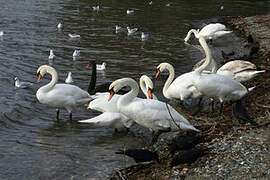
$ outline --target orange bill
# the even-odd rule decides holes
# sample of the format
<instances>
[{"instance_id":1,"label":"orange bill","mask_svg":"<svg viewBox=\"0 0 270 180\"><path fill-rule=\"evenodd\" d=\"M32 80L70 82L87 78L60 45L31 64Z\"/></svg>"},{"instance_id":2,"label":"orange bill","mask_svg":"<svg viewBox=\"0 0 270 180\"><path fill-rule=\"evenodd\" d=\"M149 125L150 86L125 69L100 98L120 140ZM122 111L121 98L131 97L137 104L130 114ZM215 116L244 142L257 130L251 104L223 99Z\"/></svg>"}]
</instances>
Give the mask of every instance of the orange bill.
<instances>
[{"instance_id":1,"label":"orange bill","mask_svg":"<svg viewBox=\"0 0 270 180\"><path fill-rule=\"evenodd\" d=\"M157 69L155 77L156 78L159 76L160 72L160 71L161 70Z\"/></svg>"},{"instance_id":2,"label":"orange bill","mask_svg":"<svg viewBox=\"0 0 270 180\"><path fill-rule=\"evenodd\" d=\"M151 89L148 89L148 95L149 99L153 99L153 95Z\"/></svg>"},{"instance_id":3,"label":"orange bill","mask_svg":"<svg viewBox=\"0 0 270 180\"><path fill-rule=\"evenodd\" d=\"M224 64L225 63L229 61L229 57L228 59L227 57L223 59Z\"/></svg>"},{"instance_id":4,"label":"orange bill","mask_svg":"<svg viewBox=\"0 0 270 180\"><path fill-rule=\"evenodd\" d=\"M38 75L38 81L39 83L42 77L39 73Z\"/></svg>"},{"instance_id":5,"label":"orange bill","mask_svg":"<svg viewBox=\"0 0 270 180\"><path fill-rule=\"evenodd\" d=\"M108 101L110 101L112 97L113 97L115 93L113 89L109 91L111 92L110 93Z\"/></svg>"}]
</instances>

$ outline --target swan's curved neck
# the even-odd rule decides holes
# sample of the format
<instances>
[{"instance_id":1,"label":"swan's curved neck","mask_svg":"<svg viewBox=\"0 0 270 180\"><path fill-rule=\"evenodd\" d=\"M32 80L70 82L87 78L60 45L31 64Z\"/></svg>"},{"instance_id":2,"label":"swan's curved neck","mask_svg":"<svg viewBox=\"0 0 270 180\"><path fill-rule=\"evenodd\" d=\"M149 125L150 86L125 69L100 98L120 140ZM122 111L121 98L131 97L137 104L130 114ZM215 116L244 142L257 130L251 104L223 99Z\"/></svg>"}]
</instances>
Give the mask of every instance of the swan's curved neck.
<instances>
[{"instance_id":1,"label":"swan's curved neck","mask_svg":"<svg viewBox=\"0 0 270 180\"><path fill-rule=\"evenodd\" d=\"M148 97L146 85L146 82L144 77L141 77L140 80L140 87L145 96Z\"/></svg>"},{"instance_id":2,"label":"swan's curved neck","mask_svg":"<svg viewBox=\"0 0 270 180\"><path fill-rule=\"evenodd\" d=\"M96 79L96 63L95 61L91 61L92 70L92 74L91 79L89 83L88 89L88 93L91 94L95 93Z\"/></svg>"},{"instance_id":3,"label":"swan's curved neck","mask_svg":"<svg viewBox=\"0 0 270 180\"><path fill-rule=\"evenodd\" d=\"M200 37L199 40L200 43L205 52L206 56L205 61L200 67L195 70L197 72L201 74L201 73L211 62L212 57L211 52L204 38L202 37ZM213 60L212 63L214 62Z\"/></svg>"},{"instance_id":4,"label":"swan's curved neck","mask_svg":"<svg viewBox=\"0 0 270 180\"><path fill-rule=\"evenodd\" d=\"M194 33L195 37L198 38L199 38L199 35L197 31L198 30L192 29L190 30L189 31L187 35L184 40L185 40L185 42L189 40L192 33Z\"/></svg>"},{"instance_id":5,"label":"swan's curved neck","mask_svg":"<svg viewBox=\"0 0 270 180\"><path fill-rule=\"evenodd\" d=\"M119 100L118 103L122 105L130 103L136 96L137 98L137 96L139 92L139 87L136 81L132 79L128 79L124 78L122 81L121 83L120 81L120 87L121 85L120 89L124 87L125 86L131 87L130 88L131 90L127 93L122 96Z\"/></svg>"},{"instance_id":6,"label":"swan's curved neck","mask_svg":"<svg viewBox=\"0 0 270 180\"><path fill-rule=\"evenodd\" d=\"M46 70L46 72L50 74L52 78L50 82L51 83L49 83L46 85L41 88L45 91L48 91L52 89L58 81L58 75L56 71L54 71L56 70L50 67L47 67Z\"/></svg>"},{"instance_id":7,"label":"swan's curved neck","mask_svg":"<svg viewBox=\"0 0 270 180\"><path fill-rule=\"evenodd\" d=\"M163 94L166 98L170 98L169 97L167 93L167 91L173 80L175 75L175 72L173 66L169 64L167 64L165 68L166 69L169 71L169 76L165 83L165 84L163 88Z\"/></svg>"}]
</instances>

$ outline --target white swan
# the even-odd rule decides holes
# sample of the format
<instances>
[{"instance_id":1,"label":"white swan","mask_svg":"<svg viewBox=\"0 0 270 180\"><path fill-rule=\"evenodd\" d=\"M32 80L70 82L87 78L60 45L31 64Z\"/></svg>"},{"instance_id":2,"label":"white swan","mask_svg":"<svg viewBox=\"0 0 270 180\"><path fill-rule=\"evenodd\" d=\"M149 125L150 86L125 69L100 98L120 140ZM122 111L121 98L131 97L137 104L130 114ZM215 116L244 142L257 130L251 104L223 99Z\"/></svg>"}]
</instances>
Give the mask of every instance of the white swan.
<instances>
[{"instance_id":1,"label":"white swan","mask_svg":"<svg viewBox=\"0 0 270 180\"><path fill-rule=\"evenodd\" d=\"M199 92L200 92L204 95L212 99L215 99L221 102L222 104L227 101L235 101L240 99L245 95L249 92L248 91L254 89L252 88L248 89L240 83L236 81L231 78L221 75L217 74L209 74L203 75L201 74L203 70L204 69L211 63L211 59L212 57L211 52L204 38L200 36L199 41L203 48L206 54L206 59L202 66L195 70L193 74L192 80L193 84ZM222 107L221 105L221 109L222 111Z\"/></svg>"},{"instance_id":2,"label":"white swan","mask_svg":"<svg viewBox=\"0 0 270 180\"><path fill-rule=\"evenodd\" d=\"M127 27L128 33L128 35L133 35L138 29L139 28L135 28L131 29L130 27Z\"/></svg>"},{"instance_id":3,"label":"white swan","mask_svg":"<svg viewBox=\"0 0 270 180\"><path fill-rule=\"evenodd\" d=\"M106 64L107 66L106 62L101 63L103 64L97 64L96 67L97 70L102 70L100 71L106 70Z\"/></svg>"},{"instance_id":4,"label":"white swan","mask_svg":"<svg viewBox=\"0 0 270 180\"><path fill-rule=\"evenodd\" d=\"M48 58L51 60L55 58L55 56L52 49L51 51L50 49L50 54Z\"/></svg>"},{"instance_id":5,"label":"white swan","mask_svg":"<svg viewBox=\"0 0 270 180\"><path fill-rule=\"evenodd\" d=\"M207 40L211 40L216 39L227 34L232 33L232 31L225 31L226 29L225 25L218 23L213 23L205 26L199 31L200 30L191 29L187 34L187 35L184 40L186 43L190 38L192 32L195 36L196 38L203 37ZM198 32L196 33L193 32Z\"/></svg>"},{"instance_id":6,"label":"white swan","mask_svg":"<svg viewBox=\"0 0 270 180\"><path fill-rule=\"evenodd\" d=\"M65 83L69 84L72 83L73 83L72 74L72 72L69 72L67 77L65 81Z\"/></svg>"},{"instance_id":7,"label":"white swan","mask_svg":"<svg viewBox=\"0 0 270 180\"><path fill-rule=\"evenodd\" d=\"M16 77L14 78L15 82L15 87L20 88L27 88L33 85L33 83L27 82L22 82L17 78L19 77Z\"/></svg>"},{"instance_id":8,"label":"white swan","mask_svg":"<svg viewBox=\"0 0 270 180\"><path fill-rule=\"evenodd\" d=\"M79 57L80 55L80 50L74 50L73 55L73 57Z\"/></svg>"},{"instance_id":9,"label":"white swan","mask_svg":"<svg viewBox=\"0 0 270 180\"><path fill-rule=\"evenodd\" d=\"M48 84L44 86L40 87L36 93L37 98L40 103L49 105L49 106L57 108L57 119L59 119L59 108L63 108L67 110L69 114L70 118L71 121L72 119L72 111L78 106L83 105L87 103L91 100L93 99L87 92L76 86L68 84L56 84L58 80L58 75L56 71L53 67L47 65L43 65L39 67L37 71L38 81L39 82L42 77L47 73L51 74L52 78L51 82Z\"/></svg>"},{"instance_id":10,"label":"white swan","mask_svg":"<svg viewBox=\"0 0 270 180\"><path fill-rule=\"evenodd\" d=\"M147 128L151 131L153 136L152 143L154 143L162 132L175 131L179 130L179 128L183 130L187 130L200 131L192 126L185 118L169 105L168 106L163 102L157 100L141 99L134 98L138 95L139 89L138 85L134 79L128 78L123 78L115 81L109 86L110 92L109 100L123 87L127 86L131 88L130 92L120 97L117 103L118 110L126 116L133 120L138 124ZM170 112L175 121L173 121L168 111L168 108Z\"/></svg>"},{"instance_id":11,"label":"white swan","mask_svg":"<svg viewBox=\"0 0 270 180\"><path fill-rule=\"evenodd\" d=\"M97 98L90 102L88 108L98 111L102 112L102 114L93 118L85 120L81 120L78 122L85 123L89 123L96 127L103 127L107 126L113 128L115 128L116 131L130 128L135 122L134 121L118 111L117 107L117 103L119 99L122 95L120 95L116 94L114 98L112 100L108 101L109 95L109 93L96 93ZM152 95L150 91L153 89L153 84L151 80L148 76L144 75L140 77L140 86L144 94L148 99L153 99L151 98L156 96Z\"/></svg>"},{"instance_id":12,"label":"white swan","mask_svg":"<svg viewBox=\"0 0 270 180\"><path fill-rule=\"evenodd\" d=\"M72 34L70 33L67 35L71 38L80 38L80 35L76 34Z\"/></svg>"},{"instance_id":13,"label":"white swan","mask_svg":"<svg viewBox=\"0 0 270 180\"><path fill-rule=\"evenodd\" d=\"M218 69L216 73L222 75L230 77L235 80L239 82L245 82L250 80L257 76L258 74L266 72L263 70L258 71L256 65L248 61L240 60L235 60L233 61L228 62Z\"/></svg>"}]
</instances>

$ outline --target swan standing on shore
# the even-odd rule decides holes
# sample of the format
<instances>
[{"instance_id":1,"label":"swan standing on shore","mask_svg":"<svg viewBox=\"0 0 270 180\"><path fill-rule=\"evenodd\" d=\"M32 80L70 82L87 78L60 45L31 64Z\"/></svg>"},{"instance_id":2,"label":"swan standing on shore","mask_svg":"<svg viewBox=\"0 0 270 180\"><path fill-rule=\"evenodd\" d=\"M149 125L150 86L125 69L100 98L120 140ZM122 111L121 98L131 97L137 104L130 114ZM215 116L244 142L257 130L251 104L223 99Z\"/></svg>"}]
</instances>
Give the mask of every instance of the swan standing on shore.
<instances>
[{"instance_id":1,"label":"swan standing on shore","mask_svg":"<svg viewBox=\"0 0 270 180\"><path fill-rule=\"evenodd\" d=\"M72 72L69 72L67 77L65 81L65 83L69 84L72 83L73 83L72 74Z\"/></svg>"},{"instance_id":2,"label":"swan standing on shore","mask_svg":"<svg viewBox=\"0 0 270 180\"><path fill-rule=\"evenodd\" d=\"M18 77L16 77L14 78L15 82L15 87L20 88L27 88L33 85L33 83L27 82L21 82Z\"/></svg>"},{"instance_id":3,"label":"swan standing on shore","mask_svg":"<svg viewBox=\"0 0 270 180\"><path fill-rule=\"evenodd\" d=\"M206 41L207 40L213 40L225 35L234 32L232 31L226 31L226 26L222 24L218 23L211 23L213 24L209 24L203 27L200 31L198 30L193 29L189 30L188 34L187 35L184 40L186 43L190 38L192 32L194 34L196 38L204 37ZM196 33L193 32L198 32Z\"/></svg>"},{"instance_id":4,"label":"swan standing on shore","mask_svg":"<svg viewBox=\"0 0 270 180\"><path fill-rule=\"evenodd\" d=\"M166 103L156 100L134 98L138 95L139 87L135 80L128 78L123 78L115 81L111 84L109 88L110 92L109 100L111 100L115 93L116 93L122 88L126 86L130 87L132 89L128 93L120 97L117 103L118 110L126 116L133 120L138 124L147 128L152 132L152 143L155 143L157 140L159 135L163 132L176 131L181 129L184 130L200 131L192 126L187 119L186 119L174 109L169 105L167 107ZM170 115L171 114L174 120L173 121ZM168 109L171 113L169 115Z\"/></svg>"},{"instance_id":5,"label":"swan standing on shore","mask_svg":"<svg viewBox=\"0 0 270 180\"><path fill-rule=\"evenodd\" d=\"M116 94L114 98L112 100L108 101L109 95L109 93L105 92L107 93L96 93L97 98L90 102L88 108L102 112L100 115L90 119L85 120L81 120L78 122L85 123L89 123L96 127L105 127L107 126L113 128L117 131L125 130L130 128L135 122L134 121L118 111L117 107L117 103L119 99L122 95L120 95ZM153 84L151 80L148 76L144 75L140 77L140 86L144 94L148 99L151 99L156 96L150 92L153 88Z\"/></svg>"},{"instance_id":6,"label":"swan standing on shore","mask_svg":"<svg viewBox=\"0 0 270 180\"><path fill-rule=\"evenodd\" d=\"M78 106L83 105L87 103L91 100L93 99L87 92L76 86L68 84L57 84L58 80L58 75L56 71L53 67L46 65L42 65L37 69L38 82L40 82L41 78L47 73L48 73L52 76L52 80L47 85L40 87L36 93L36 96L39 102L43 104L47 104L49 106L57 108L57 120L59 120L59 108L62 108L67 110L69 114L70 120L72 120L72 111Z\"/></svg>"}]
</instances>

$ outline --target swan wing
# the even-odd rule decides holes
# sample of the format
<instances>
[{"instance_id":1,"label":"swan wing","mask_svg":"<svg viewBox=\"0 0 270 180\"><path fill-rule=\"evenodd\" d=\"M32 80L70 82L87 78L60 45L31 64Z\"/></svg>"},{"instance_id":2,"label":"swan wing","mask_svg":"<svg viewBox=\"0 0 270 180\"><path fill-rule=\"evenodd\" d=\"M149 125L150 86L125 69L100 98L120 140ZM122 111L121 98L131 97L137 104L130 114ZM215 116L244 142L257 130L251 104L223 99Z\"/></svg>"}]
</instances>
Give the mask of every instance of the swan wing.
<instances>
[{"instance_id":1,"label":"swan wing","mask_svg":"<svg viewBox=\"0 0 270 180\"><path fill-rule=\"evenodd\" d=\"M84 123L88 123L95 127L110 127L120 129L125 128L129 128L134 122L131 120L127 118L127 117L120 113L109 112L105 112L93 118L85 120L81 120L77 122Z\"/></svg>"},{"instance_id":2,"label":"swan wing","mask_svg":"<svg viewBox=\"0 0 270 180\"><path fill-rule=\"evenodd\" d=\"M210 35L218 31L221 31L226 29L226 26L222 24L218 23L212 23L214 24L209 24L203 27L199 32L200 35L205 36Z\"/></svg>"},{"instance_id":3,"label":"swan wing","mask_svg":"<svg viewBox=\"0 0 270 180\"><path fill-rule=\"evenodd\" d=\"M240 72L244 70L248 70L252 69L256 70L256 65L255 65L252 63L247 61L239 60L236 60L228 62L218 69L217 73L221 71L227 70L228 71L234 72L235 73Z\"/></svg>"}]
</instances>

